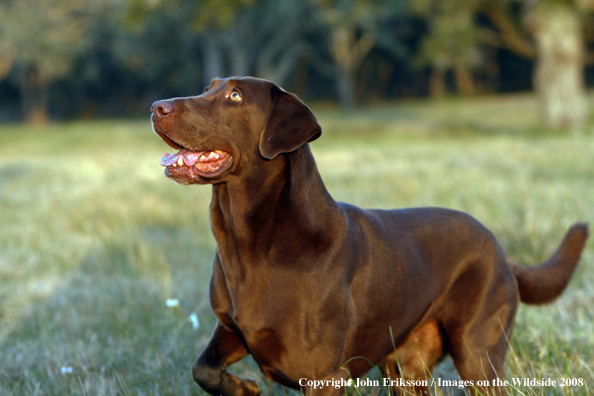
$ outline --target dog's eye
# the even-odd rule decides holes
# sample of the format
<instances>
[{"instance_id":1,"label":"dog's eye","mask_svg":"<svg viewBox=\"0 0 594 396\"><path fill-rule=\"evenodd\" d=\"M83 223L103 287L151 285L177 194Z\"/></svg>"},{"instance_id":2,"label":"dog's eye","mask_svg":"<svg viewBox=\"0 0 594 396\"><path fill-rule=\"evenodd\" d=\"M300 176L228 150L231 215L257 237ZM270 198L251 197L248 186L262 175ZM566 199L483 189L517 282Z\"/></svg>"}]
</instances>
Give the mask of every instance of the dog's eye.
<instances>
[{"instance_id":1,"label":"dog's eye","mask_svg":"<svg viewBox=\"0 0 594 396\"><path fill-rule=\"evenodd\" d=\"M234 102L238 102L242 99L240 94L236 91L234 91L229 95L229 99Z\"/></svg>"}]
</instances>

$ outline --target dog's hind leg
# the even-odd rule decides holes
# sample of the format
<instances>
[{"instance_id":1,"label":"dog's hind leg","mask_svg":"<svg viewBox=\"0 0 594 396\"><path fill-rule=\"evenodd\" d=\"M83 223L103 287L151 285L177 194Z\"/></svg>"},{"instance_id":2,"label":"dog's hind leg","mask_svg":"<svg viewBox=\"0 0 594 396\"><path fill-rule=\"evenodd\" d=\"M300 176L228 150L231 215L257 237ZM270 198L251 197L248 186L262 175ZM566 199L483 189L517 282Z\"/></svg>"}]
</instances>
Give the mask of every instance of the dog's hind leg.
<instances>
[{"instance_id":1,"label":"dog's hind leg","mask_svg":"<svg viewBox=\"0 0 594 396\"><path fill-rule=\"evenodd\" d=\"M446 335L447 335L454 364L462 380L470 382L468 387L474 395L496 395L505 394L505 389L498 386L494 380L504 376L504 368L505 356L508 348L514 321L517 304L509 303L503 303L497 308L493 307L490 311L480 311L472 322L459 323L455 326L445 327ZM496 294L490 293L491 299ZM501 291L500 296L505 293Z\"/></svg>"},{"instance_id":2,"label":"dog's hind leg","mask_svg":"<svg viewBox=\"0 0 594 396\"><path fill-rule=\"evenodd\" d=\"M473 395L489 396L492 395L502 395L506 394L505 389L498 386L494 380L503 375L503 367L505 359L505 353L507 348L494 348L489 351L481 351L480 349L467 346L464 352L458 352L453 356L454 364L462 380L465 381L467 387Z\"/></svg>"},{"instance_id":3,"label":"dog's hind leg","mask_svg":"<svg viewBox=\"0 0 594 396\"><path fill-rule=\"evenodd\" d=\"M393 352L384 358L380 364L380 368L385 378L395 379L393 389L396 393L408 395L412 394L419 395L423 395L428 394L428 386L423 385L423 381L429 385L431 382L431 373L438 362L444 353L444 347L441 330L437 321L428 321L420 327L412 332L402 344ZM409 386L401 386L404 382L413 380L415 385ZM403 381L396 380L401 376Z\"/></svg>"},{"instance_id":4,"label":"dog's hind leg","mask_svg":"<svg viewBox=\"0 0 594 396\"><path fill-rule=\"evenodd\" d=\"M254 381L241 379L238 377L227 372L226 368L230 365L240 360L249 354L237 334L227 329L219 323L216 328L208 345L197 360L192 369L193 378L204 390L213 395L236 396L250 396L259 395L260 391Z\"/></svg>"}]
</instances>

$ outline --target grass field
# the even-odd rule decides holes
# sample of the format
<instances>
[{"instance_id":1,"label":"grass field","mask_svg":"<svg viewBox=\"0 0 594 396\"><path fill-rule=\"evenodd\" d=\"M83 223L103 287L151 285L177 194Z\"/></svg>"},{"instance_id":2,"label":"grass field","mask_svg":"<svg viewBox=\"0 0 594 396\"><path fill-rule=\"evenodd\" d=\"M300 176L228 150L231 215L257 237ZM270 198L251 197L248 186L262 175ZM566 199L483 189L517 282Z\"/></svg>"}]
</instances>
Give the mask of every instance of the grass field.
<instances>
[{"instance_id":1,"label":"grass field","mask_svg":"<svg viewBox=\"0 0 594 396\"><path fill-rule=\"evenodd\" d=\"M191 378L190 367L207 342L215 322L206 296L215 246L208 221L209 187L182 187L163 178L159 160L167 148L151 131L148 117L141 121L90 121L55 124L39 130L20 125L0 125L0 372L0 395L179 395L202 394ZM579 135L539 129L535 100L528 95L383 105L348 113L322 106L315 109L324 130L322 138L311 144L323 177L334 198L366 207L440 206L467 211L493 230L511 259L531 265L540 262L553 252L571 222L594 220L594 135L590 130ZM509 387L511 395L594 395L594 245L591 240L573 281L562 298L548 307L521 307L507 363L507 378L583 378L583 387ZM233 366L233 372L256 379L265 394L297 394L266 382L250 358ZM386 394L381 388L351 389L350 394ZM454 376L449 362L435 376ZM194 312L200 323L196 330L189 318ZM167 299L178 299L179 306L166 307ZM454 388L437 391L448 395L456 392Z\"/></svg>"}]
</instances>

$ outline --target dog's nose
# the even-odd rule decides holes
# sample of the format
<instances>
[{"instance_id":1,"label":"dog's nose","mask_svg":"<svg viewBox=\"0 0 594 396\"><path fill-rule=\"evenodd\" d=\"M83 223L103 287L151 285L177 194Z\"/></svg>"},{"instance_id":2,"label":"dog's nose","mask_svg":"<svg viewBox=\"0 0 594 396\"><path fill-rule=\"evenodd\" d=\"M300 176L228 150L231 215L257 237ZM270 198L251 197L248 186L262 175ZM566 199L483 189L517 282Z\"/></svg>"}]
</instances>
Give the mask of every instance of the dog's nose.
<instances>
[{"instance_id":1,"label":"dog's nose","mask_svg":"<svg viewBox=\"0 0 594 396\"><path fill-rule=\"evenodd\" d=\"M151 112L158 117L162 117L167 115L171 113L172 112L174 107L172 103L168 101L157 101L152 104L151 108Z\"/></svg>"}]
</instances>

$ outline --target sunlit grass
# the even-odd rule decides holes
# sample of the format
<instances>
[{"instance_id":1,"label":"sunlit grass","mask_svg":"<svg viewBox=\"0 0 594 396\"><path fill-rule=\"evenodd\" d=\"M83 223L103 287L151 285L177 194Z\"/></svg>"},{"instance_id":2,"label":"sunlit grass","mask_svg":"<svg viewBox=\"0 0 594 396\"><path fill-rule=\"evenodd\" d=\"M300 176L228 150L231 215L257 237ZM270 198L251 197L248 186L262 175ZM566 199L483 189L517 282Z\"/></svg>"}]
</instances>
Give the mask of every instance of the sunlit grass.
<instances>
[{"instance_id":1,"label":"sunlit grass","mask_svg":"<svg viewBox=\"0 0 594 396\"><path fill-rule=\"evenodd\" d=\"M190 367L207 342L214 323L207 292L215 246L208 221L209 187L182 187L163 178L159 160L167 147L152 133L147 120L137 121L93 121L56 124L40 130L18 125L0 126L0 387L0 395L87 395L192 394L200 393L191 378ZM551 255L570 223L594 220L594 138L591 132L576 135L538 129L535 101L528 96L383 105L350 113L324 108L315 109L325 134L311 145L326 185L336 199L367 207L441 206L469 212L492 230L512 259L532 265ZM548 378L583 378L588 386L573 388L509 388L512 394L541 395L588 395L594 384L594 317L594 246L591 241L575 278L562 299L547 307L522 307L511 344L513 351L508 357L508 377ZM266 394L284 394L285 390L264 380L252 360L234 365L233 372L256 379ZM434 375L456 377L450 361ZM201 325L196 331L189 317L195 312ZM380 394L383 389L361 389L361 394ZM180 306L167 307L165 301L177 298ZM442 389L437 393L452 394L454 389Z\"/></svg>"}]
</instances>

